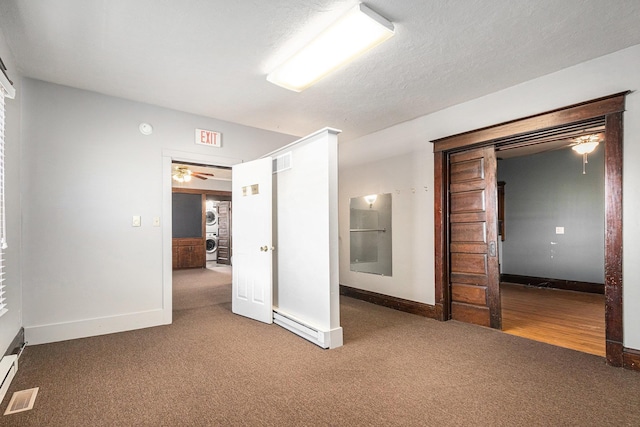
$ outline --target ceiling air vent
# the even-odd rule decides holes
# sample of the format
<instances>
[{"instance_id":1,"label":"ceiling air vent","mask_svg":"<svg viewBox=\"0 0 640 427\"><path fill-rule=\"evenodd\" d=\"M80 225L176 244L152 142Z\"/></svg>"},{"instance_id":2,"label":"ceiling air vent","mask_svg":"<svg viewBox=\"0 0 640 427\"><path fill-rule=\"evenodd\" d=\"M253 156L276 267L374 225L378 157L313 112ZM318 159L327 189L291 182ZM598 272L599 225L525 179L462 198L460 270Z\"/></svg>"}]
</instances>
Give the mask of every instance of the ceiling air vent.
<instances>
[{"instance_id":1,"label":"ceiling air vent","mask_svg":"<svg viewBox=\"0 0 640 427\"><path fill-rule=\"evenodd\" d=\"M284 154L277 157L273 158L273 173L278 173L292 168L292 152L288 152Z\"/></svg>"}]
</instances>

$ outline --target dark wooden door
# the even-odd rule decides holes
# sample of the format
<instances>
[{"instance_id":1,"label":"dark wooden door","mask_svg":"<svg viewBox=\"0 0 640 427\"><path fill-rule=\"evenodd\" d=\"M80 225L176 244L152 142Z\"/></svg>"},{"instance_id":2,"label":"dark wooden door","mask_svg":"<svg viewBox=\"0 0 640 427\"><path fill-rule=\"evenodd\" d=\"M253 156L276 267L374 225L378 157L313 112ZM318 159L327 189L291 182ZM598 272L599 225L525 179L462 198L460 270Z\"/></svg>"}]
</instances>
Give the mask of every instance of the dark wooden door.
<instances>
[{"instance_id":1,"label":"dark wooden door","mask_svg":"<svg viewBox=\"0 0 640 427\"><path fill-rule=\"evenodd\" d=\"M451 313L452 319L501 329L501 318L497 237L497 201L496 160L494 146L470 150L450 155L450 186L449 190L450 234L450 269Z\"/></svg>"},{"instance_id":2,"label":"dark wooden door","mask_svg":"<svg viewBox=\"0 0 640 427\"><path fill-rule=\"evenodd\" d=\"M219 226L218 231L218 252L217 263L229 265L231 258L231 228L230 201L221 201L218 206L218 222Z\"/></svg>"}]
</instances>

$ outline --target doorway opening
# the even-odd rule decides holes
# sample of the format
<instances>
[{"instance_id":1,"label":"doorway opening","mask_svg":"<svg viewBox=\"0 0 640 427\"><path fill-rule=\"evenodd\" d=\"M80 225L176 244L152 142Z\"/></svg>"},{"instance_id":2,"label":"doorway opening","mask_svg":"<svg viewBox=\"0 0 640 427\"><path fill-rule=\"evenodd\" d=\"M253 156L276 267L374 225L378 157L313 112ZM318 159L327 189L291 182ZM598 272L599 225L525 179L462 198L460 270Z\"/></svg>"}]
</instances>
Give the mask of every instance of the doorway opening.
<instances>
[{"instance_id":1,"label":"doorway opening","mask_svg":"<svg viewBox=\"0 0 640 427\"><path fill-rule=\"evenodd\" d=\"M583 164L583 157L571 149L576 139L571 138L563 142L497 152L498 208L498 251L502 324L502 332L604 357L606 353L605 340L604 263L604 144L603 135L600 143L588 157L588 164ZM602 127L584 129L585 133L592 135L603 131Z\"/></svg>"},{"instance_id":2,"label":"doorway opening","mask_svg":"<svg viewBox=\"0 0 640 427\"><path fill-rule=\"evenodd\" d=\"M625 92L502 124L433 141L434 145L435 241L436 302L442 309L444 321L451 318L501 329L502 322L497 243L497 203L496 150L547 144L595 126L604 126L605 200L604 273L606 352L607 362L614 366L622 366L625 358L622 329L622 119L624 108Z\"/></svg>"},{"instance_id":3,"label":"doorway opening","mask_svg":"<svg viewBox=\"0 0 640 427\"><path fill-rule=\"evenodd\" d=\"M231 202L231 166L241 160L203 155L191 153L163 151L163 235L162 239L163 317L165 324L172 324L174 312L174 273L185 277L176 278L176 286L183 288L197 285L199 271L203 277L199 284L211 283L208 273L216 273L206 268L207 249L206 245L207 227L207 196L212 196L221 201ZM180 253L175 244L174 233L174 194L194 199L196 224L192 224L192 236L185 237L185 247L191 246L193 257L187 253L189 249L182 249L185 260L199 263L192 268L174 269ZM229 248L228 265L219 266L217 260L210 266L229 276L222 281L231 283L231 226L229 222L227 230L229 234ZM190 179L180 181L174 177L178 168L185 168L190 171L177 171L181 173L188 173L192 175ZM218 214L215 221L219 224L220 219ZM218 252L220 247L218 238Z\"/></svg>"},{"instance_id":4,"label":"doorway opening","mask_svg":"<svg viewBox=\"0 0 640 427\"><path fill-rule=\"evenodd\" d=\"M214 305L227 301L230 297L221 298L221 292L229 289L232 281L231 262L231 169L226 167L217 167L185 162L172 162L172 278L173 312L209 304Z\"/></svg>"}]
</instances>

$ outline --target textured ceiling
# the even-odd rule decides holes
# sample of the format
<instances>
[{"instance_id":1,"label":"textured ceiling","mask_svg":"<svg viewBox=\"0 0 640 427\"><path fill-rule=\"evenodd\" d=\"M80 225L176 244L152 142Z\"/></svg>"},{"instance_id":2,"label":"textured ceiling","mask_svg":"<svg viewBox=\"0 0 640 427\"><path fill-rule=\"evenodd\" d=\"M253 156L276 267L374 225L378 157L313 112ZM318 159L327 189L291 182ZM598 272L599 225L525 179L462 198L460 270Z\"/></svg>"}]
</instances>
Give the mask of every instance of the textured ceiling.
<instances>
[{"instance_id":1,"label":"textured ceiling","mask_svg":"<svg viewBox=\"0 0 640 427\"><path fill-rule=\"evenodd\" d=\"M302 136L326 126L342 129L342 142L463 102L584 61L640 43L640 0L547 0L525 1L501 0L372 0L365 3L396 24L396 36L301 93L290 92L266 81L265 75L356 2L340 0L134 0L1 0L0 5L0 27L23 75L34 78L288 134Z\"/></svg>"}]
</instances>

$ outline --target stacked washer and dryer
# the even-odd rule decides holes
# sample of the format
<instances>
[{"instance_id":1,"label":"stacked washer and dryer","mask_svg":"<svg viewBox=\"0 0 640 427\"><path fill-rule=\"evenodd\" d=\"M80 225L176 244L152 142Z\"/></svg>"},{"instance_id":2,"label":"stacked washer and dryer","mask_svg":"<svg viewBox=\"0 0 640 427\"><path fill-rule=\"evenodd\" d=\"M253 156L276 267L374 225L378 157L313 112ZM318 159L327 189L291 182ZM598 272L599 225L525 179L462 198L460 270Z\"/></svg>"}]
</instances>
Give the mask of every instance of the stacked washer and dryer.
<instances>
[{"instance_id":1,"label":"stacked washer and dryer","mask_svg":"<svg viewBox=\"0 0 640 427\"><path fill-rule=\"evenodd\" d=\"M206 261L217 261L218 249L218 201L207 198L206 203Z\"/></svg>"}]
</instances>

